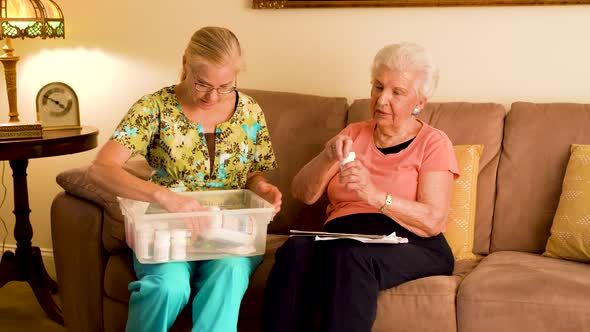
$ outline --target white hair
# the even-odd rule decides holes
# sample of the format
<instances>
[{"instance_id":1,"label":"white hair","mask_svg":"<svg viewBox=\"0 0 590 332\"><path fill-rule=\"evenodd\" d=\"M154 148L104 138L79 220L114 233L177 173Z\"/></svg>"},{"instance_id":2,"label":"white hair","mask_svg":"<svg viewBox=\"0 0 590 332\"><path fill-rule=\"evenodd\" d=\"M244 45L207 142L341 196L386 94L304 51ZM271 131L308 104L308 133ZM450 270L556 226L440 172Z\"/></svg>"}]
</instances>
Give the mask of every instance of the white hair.
<instances>
[{"instance_id":1,"label":"white hair","mask_svg":"<svg viewBox=\"0 0 590 332\"><path fill-rule=\"evenodd\" d=\"M422 97L428 99L432 96L437 85L439 76L438 68L434 63L430 55L426 49L420 45L409 42L403 42L398 44L393 44L387 45L378 51L373 61L371 72L371 78L374 79L380 66L384 66L390 69L405 72L413 70L418 70L423 74L417 93Z\"/></svg>"}]
</instances>

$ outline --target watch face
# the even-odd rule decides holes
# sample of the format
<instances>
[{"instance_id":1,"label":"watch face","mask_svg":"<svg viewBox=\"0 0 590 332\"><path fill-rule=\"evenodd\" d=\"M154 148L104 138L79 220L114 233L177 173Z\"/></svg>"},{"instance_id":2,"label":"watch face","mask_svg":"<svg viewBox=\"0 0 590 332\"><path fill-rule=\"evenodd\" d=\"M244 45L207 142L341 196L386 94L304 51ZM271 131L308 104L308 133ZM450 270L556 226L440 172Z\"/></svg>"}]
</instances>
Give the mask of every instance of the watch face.
<instances>
[{"instance_id":1,"label":"watch face","mask_svg":"<svg viewBox=\"0 0 590 332\"><path fill-rule=\"evenodd\" d=\"M80 128L78 103L78 99L76 94L70 86L61 82L53 82L46 85L39 90L36 100L37 108L37 118L41 123L44 129Z\"/></svg>"}]
</instances>

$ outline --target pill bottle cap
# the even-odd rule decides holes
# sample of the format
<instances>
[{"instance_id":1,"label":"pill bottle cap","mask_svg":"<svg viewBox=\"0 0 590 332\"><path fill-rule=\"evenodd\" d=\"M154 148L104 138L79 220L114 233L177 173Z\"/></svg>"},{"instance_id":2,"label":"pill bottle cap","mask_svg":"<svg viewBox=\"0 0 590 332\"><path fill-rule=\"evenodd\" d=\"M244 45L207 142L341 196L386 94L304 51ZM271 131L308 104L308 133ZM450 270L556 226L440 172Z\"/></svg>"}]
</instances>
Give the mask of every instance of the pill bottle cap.
<instances>
[{"instance_id":1,"label":"pill bottle cap","mask_svg":"<svg viewBox=\"0 0 590 332\"><path fill-rule=\"evenodd\" d=\"M346 162L354 161L356 157L356 155L354 151L351 151L348 155L343 161Z\"/></svg>"},{"instance_id":2,"label":"pill bottle cap","mask_svg":"<svg viewBox=\"0 0 590 332\"><path fill-rule=\"evenodd\" d=\"M346 164L355 160L356 156L355 152L353 151L351 151L346 158L345 158L341 161L340 166L341 168Z\"/></svg>"}]
</instances>

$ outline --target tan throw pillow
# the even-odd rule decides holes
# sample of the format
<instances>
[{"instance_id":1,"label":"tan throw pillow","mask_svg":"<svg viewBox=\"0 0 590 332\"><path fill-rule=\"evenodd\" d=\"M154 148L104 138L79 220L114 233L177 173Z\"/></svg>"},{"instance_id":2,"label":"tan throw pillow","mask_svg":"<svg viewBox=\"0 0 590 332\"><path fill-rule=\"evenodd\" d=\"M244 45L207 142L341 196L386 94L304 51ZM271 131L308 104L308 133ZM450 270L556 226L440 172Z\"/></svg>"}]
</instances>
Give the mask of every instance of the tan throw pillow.
<instances>
[{"instance_id":1,"label":"tan throw pillow","mask_svg":"<svg viewBox=\"0 0 590 332\"><path fill-rule=\"evenodd\" d=\"M570 157L566 171L558 207L554 217L550 236L547 243L544 256L576 261L590 263L590 145L582 145L572 144Z\"/></svg>"},{"instance_id":2,"label":"tan throw pillow","mask_svg":"<svg viewBox=\"0 0 590 332\"><path fill-rule=\"evenodd\" d=\"M472 252L474 236L474 230L476 206L477 183L479 171L479 162L481 154L483 150L483 145L455 145L454 149L459 168L460 176L454 183L453 188L453 192L446 229L444 235L451 248L456 260L476 258Z\"/></svg>"}]
</instances>

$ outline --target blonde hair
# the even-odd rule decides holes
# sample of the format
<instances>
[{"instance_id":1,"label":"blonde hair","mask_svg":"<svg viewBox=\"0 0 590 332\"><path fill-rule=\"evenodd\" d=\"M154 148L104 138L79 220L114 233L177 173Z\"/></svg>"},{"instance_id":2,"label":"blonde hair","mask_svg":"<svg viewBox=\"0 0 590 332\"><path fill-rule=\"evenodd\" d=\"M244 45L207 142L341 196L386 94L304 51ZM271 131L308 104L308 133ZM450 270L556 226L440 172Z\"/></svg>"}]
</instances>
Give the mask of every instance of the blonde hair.
<instances>
[{"instance_id":1,"label":"blonde hair","mask_svg":"<svg viewBox=\"0 0 590 332\"><path fill-rule=\"evenodd\" d=\"M422 74L422 80L417 92L420 96L429 99L433 94L438 82L439 74L438 68L434 63L430 55L425 48L417 44L408 42L388 45L384 47L376 54L371 71L371 79L374 79L380 66L386 66L387 68L403 72L413 70L419 70Z\"/></svg>"},{"instance_id":2,"label":"blonde hair","mask_svg":"<svg viewBox=\"0 0 590 332\"><path fill-rule=\"evenodd\" d=\"M226 28L209 26L201 28L192 35L184 54L187 63L193 68L197 69L205 63L221 66L230 65L235 67L238 72L243 68L243 63L241 57L241 49L239 41L233 32ZM186 78L185 68L182 68L181 81Z\"/></svg>"}]
</instances>

